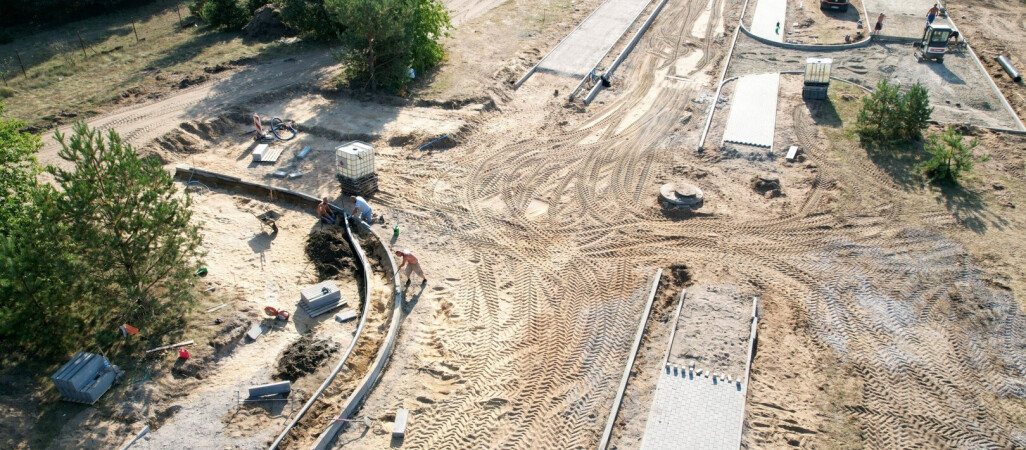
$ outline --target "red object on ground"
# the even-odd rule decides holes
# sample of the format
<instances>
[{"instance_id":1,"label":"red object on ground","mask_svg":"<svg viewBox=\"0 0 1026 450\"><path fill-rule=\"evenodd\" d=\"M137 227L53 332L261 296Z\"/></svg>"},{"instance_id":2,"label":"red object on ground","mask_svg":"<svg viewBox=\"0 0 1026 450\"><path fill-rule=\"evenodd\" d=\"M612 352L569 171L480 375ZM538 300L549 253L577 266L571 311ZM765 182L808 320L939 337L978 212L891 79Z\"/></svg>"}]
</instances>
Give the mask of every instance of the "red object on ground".
<instances>
[{"instance_id":1,"label":"red object on ground","mask_svg":"<svg viewBox=\"0 0 1026 450\"><path fill-rule=\"evenodd\" d=\"M183 348L179 348L178 350L179 358L182 359L189 359L190 355L190 354L187 349Z\"/></svg>"},{"instance_id":2,"label":"red object on ground","mask_svg":"<svg viewBox=\"0 0 1026 450\"><path fill-rule=\"evenodd\" d=\"M139 331L138 329L126 323L121 326L121 330L124 335L127 336L132 336L136 335Z\"/></svg>"},{"instance_id":3,"label":"red object on ground","mask_svg":"<svg viewBox=\"0 0 1026 450\"><path fill-rule=\"evenodd\" d=\"M279 311L274 308L270 306L268 306L264 308L265 314L266 314L271 317L275 317L279 315Z\"/></svg>"},{"instance_id":4,"label":"red object on ground","mask_svg":"<svg viewBox=\"0 0 1026 450\"><path fill-rule=\"evenodd\" d=\"M278 311L277 317L283 319L281 320L288 321L291 314L287 311Z\"/></svg>"}]
</instances>

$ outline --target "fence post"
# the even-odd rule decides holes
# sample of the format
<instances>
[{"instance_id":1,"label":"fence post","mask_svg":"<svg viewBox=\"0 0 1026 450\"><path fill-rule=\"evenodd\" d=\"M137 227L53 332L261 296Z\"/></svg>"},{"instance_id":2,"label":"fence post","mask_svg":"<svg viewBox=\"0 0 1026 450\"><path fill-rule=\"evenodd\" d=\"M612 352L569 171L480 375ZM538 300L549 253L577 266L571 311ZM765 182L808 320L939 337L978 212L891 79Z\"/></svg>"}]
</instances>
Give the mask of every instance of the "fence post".
<instances>
[{"instance_id":1,"label":"fence post","mask_svg":"<svg viewBox=\"0 0 1026 450\"><path fill-rule=\"evenodd\" d=\"M138 34L137 32L135 23L134 21L132 22L133 32L138 44L139 40Z\"/></svg>"},{"instance_id":2,"label":"fence post","mask_svg":"<svg viewBox=\"0 0 1026 450\"><path fill-rule=\"evenodd\" d=\"M179 27L182 28L183 28L183 20L180 11L180 6L178 5L176 5L176 11L178 15L179 21Z\"/></svg>"},{"instance_id":3,"label":"fence post","mask_svg":"<svg viewBox=\"0 0 1026 450\"><path fill-rule=\"evenodd\" d=\"M78 37L82 50L84 59L85 58L87 58L86 50L86 46L82 37L79 31L77 30L76 29L76 34Z\"/></svg>"},{"instance_id":4,"label":"fence post","mask_svg":"<svg viewBox=\"0 0 1026 450\"><path fill-rule=\"evenodd\" d=\"M27 78L27 73L21 58L18 50L15 50L16 55L24 77Z\"/></svg>"}]
</instances>

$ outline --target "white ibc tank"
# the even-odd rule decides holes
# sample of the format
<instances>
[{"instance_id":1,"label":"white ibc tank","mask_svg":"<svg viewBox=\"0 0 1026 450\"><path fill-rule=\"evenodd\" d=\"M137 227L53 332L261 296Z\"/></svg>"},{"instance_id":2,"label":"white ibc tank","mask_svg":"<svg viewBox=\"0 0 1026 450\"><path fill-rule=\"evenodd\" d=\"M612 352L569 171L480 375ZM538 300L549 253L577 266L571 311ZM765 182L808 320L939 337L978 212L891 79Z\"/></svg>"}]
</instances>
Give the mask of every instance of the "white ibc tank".
<instances>
[{"instance_id":1,"label":"white ibc tank","mask_svg":"<svg viewBox=\"0 0 1026 450\"><path fill-rule=\"evenodd\" d=\"M339 178L353 180L357 180L375 174L374 157L374 149L371 145L361 141L351 141L336 148L336 172Z\"/></svg>"}]
</instances>

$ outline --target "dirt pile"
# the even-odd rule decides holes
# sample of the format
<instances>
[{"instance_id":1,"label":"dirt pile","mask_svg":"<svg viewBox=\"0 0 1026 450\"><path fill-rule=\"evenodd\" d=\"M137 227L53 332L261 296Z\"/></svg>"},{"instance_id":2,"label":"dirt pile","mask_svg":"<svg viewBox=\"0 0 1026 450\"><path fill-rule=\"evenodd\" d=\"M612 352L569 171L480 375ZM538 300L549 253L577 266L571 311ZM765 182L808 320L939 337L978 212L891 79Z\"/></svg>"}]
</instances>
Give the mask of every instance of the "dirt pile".
<instances>
[{"instance_id":1,"label":"dirt pile","mask_svg":"<svg viewBox=\"0 0 1026 450\"><path fill-rule=\"evenodd\" d=\"M276 39L283 36L287 30L281 18L280 10L272 5L268 4L257 9L254 13L253 19L243 28L243 35L248 39L267 41Z\"/></svg>"},{"instance_id":2,"label":"dirt pile","mask_svg":"<svg viewBox=\"0 0 1026 450\"><path fill-rule=\"evenodd\" d=\"M274 379L294 381L317 370L328 357L338 352L339 344L324 338L318 338L312 333L303 336L284 350L278 360Z\"/></svg>"},{"instance_id":3,"label":"dirt pile","mask_svg":"<svg viewBox=\"0 0 1026 450\"><path fill-rule=\"evenodd\" d=\"M313 263L321 279L326 279L339 277L341 278L353 276L356 272L356 266L350 245L344 238L339 228L332 227L312 233L306 244L306 254Z\"/></svg>"},{"instance_id":4,"label":"dirt pile","mask_svg":"<svg viewBox=\"0 0 1026 450\"><path fill-rule=\"evenodd\" d=\"M750 187L754 190L767 198L773 198L781 196L781 185L778 177L770 175L755 175L750 181Z\"/></svg>"}]
</instances>

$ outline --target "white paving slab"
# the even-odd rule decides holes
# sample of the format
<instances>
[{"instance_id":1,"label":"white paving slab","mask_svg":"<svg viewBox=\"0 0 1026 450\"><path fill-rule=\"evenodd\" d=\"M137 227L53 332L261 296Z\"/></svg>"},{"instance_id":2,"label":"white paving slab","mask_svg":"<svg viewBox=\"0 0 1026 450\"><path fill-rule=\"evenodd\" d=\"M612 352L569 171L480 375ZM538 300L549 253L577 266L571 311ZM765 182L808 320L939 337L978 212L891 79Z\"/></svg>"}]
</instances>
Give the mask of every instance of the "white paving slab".
<instances>
[{"instance_id":1,"label":"white paving slab","mask_svg":"<svg viewBox=\"0 0 1026 450\"><path fill-rule=\"evenodd\" d=\"M671 449L736 450L740 447L745 403L745 393L737 383L727 383L721 380L715 383L711 377L691 375L674 374L672 370L668 373L664 370L661 374L653 400L640 449L654 450Z\"/></svg>"},{"instance_id":2,"label":"white paving slab","mask_svg":"<svg viewBox=\"0 0 1026 450\"><path fill-rule=\"evenodd\" d=\"M724 142L772 148L773 143L779 86L779 73L744 76L737 80L737 85L733 95L729 114L723 138Z\"/></svg>"},{"instance_id":3,"label":"white paving slab","mask_svg":"<svg viewBox=\"0 0 1026 450\"><path fill-rule=\"evenodd\" d=\"M758 0L756 6L750 31L757 36L776 41L783 42L783 38L786 19L786 14L787 0ZM809 1L810 6L814 7L818 7L818 2Z\"/></svg>"},{"instance_id":4,"label":"white paving slab","mask_svg":"<svg viewBox=\"0 0 1026 450\"><path fill-rule=\"evenodd\" d=\"M538 65L538 70L580 77L587 75L602 59L644 10L651 0L606 0L569 35L552 50Z\"/></svg>"}]
</instances>

